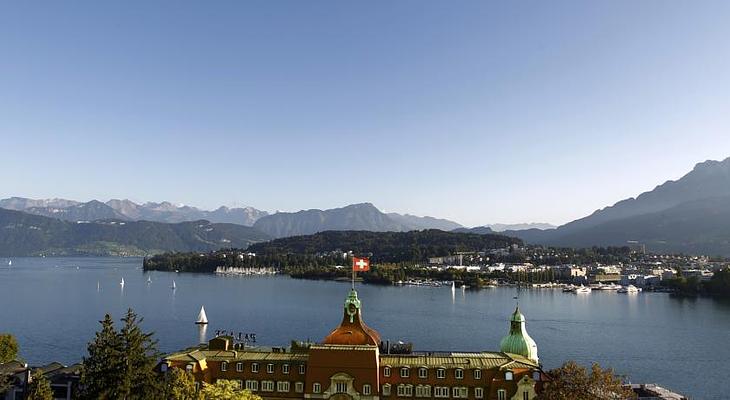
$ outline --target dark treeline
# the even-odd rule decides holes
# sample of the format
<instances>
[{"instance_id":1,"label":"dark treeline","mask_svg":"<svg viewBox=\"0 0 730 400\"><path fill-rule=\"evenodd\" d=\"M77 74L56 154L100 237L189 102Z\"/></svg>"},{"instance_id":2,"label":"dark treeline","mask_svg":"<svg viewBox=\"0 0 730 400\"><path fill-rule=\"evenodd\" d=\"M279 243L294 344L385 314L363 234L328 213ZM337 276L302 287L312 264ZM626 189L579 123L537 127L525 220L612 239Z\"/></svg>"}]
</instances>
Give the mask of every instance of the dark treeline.
<instances>
[{"instance_id":1,"label":"dark treeline","mask_svg":"<svg viewBox=\"0 0 730 400\"><path fill-rule=\"evenodd\" d=\"M707 281L703 281L694 276L687 277L682 274L681 270L677 270L677 275L674 279L666 280L663 284L672 289L675 294L687 296L707 295L721 297L730 297L730 269L724 269L715 272L712 278Z\"/></svg>"},{"instance_id":2,"label":"dark treeline","mask_svg":"<svg viewBox=\"0 0 730 400\"><path fill-rule=\"evenodd\" d=\"M421 262L430 257L448 256L460 252L474 252L507 247L514 244L521 246L523 242L519 239L495 234L483 235L479 234L447 232L438 230L425 230L421 231L399 232L341 231L326 231L312 235L289 237L251 245L247 250L259 255L274 254L321 254L336 250L352 251L355 255L369 255L374 263L388 263Z\"/></svg>"},{"instance_id":3,"label":"dark treeline","mask_svg":"<svg viewBox=\"0 0 730 400\"><path fill-rule=\"evenodd\" d=\"M166 253L143 259L144 270L151 270L212 273L219 267L262 268L274 268L284 271L297 268L310 269L329 267L336 265L349 265L349 259L341 255L286 254L264 254L255 256L249 256L244 252L236 250L222 250L217 252L205 253Z\"/></svg>"}]
</instances>

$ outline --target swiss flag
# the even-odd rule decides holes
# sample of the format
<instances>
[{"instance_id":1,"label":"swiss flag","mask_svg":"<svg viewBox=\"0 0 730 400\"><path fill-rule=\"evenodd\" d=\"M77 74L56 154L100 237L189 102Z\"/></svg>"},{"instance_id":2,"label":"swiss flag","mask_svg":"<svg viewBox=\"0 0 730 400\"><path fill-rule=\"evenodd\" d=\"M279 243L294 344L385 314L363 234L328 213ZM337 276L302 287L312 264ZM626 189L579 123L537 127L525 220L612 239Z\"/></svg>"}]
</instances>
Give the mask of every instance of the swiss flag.
<instances>
[{"instance_id":1,"label":"swiss flag","mask_svg":"<svg viewBox=\"0 0 730 400\"><path fill-rule=\"evenodd\" d=\"M353 257L353 271L369 271L369 266L370 266L368 258L361 258Z\"/></svg>"}]
</instances>

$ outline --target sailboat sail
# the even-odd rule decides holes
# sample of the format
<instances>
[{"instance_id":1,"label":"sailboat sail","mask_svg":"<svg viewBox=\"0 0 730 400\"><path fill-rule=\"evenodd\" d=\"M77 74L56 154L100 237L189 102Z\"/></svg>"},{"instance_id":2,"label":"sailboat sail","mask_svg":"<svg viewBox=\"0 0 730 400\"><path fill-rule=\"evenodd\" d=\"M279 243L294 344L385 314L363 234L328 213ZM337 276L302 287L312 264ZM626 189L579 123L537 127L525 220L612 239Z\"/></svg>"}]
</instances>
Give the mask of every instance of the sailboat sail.
<instances>
[{"instance_id":1,"label":"sailboat sail","mask_svg":"<svg viewBox=\"0 0 730 400\"><path fill-rule=\"evenodd\" d=\"M173 279L172 284L171 288L173 289L176 289L176 284L174 280Z\"/></svg>"},{"instance_id":2,"label":"sailboat sail","mask_svg":"<svg viewBox=\"0 0 730 400\"><path fill-rule=\"evenodd\" d=\"M201 310L200 310L196 324L206 324L209 322L208 321L204 308L204 306L201 306Z\"/></svg>"},{"instance_id":3,"label":"sailboat sail","mask_svg":"<svg viewBox=\"0 0 730 400\"><path fill-rule=\"evenodd\" d=\"M151 283L151 278L152 277L148 276L147 283Z\"/></svg>"},{"instance_id":4,"label":"sailboat sail","mask_svg":"<svg viewBox=\"0 0 730 400\"><path fill-rule=\"evenodd\" d=\"M125 283L123 278L121 278L120 285L123 286L124 286Z\"/></svg>"}]
</instances>

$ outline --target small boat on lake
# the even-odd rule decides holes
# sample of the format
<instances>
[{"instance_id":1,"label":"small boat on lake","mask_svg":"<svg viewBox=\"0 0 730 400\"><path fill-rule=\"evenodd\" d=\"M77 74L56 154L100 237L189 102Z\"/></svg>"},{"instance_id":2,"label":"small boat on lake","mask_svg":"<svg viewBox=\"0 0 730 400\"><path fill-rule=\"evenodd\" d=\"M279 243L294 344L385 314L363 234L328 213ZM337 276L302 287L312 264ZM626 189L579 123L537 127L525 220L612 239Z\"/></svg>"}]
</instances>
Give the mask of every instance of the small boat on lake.
<instances>
[{"instance_id":1,"label":"small boat on lake","mask_svg":"<svg viewBox=\"0 0 730 400\"><path fill-rule=\"evenodd\" d=\"M174 280L173 279L171 289L175 290L176 288L176 284Z\"/></svg>"},{"instance_id":2,"label":"small boat on lake","mask_svg":"<svg viewBox=\"0 0 730 400\"><path fill-rule=\"evenodd\" d=\"M635 294L641 291L641 289L636 287L635 286L630 284L630 285L622 287L617 290L617 294L618 293Z\"/></svg>"},{"instance_id":3,"label":"small boat on lake","mask_svg":"<svg viewBox=\"0 0 730 400\"><path fill-rule=\"evenodd\" d=\"M195 324L202 325L208 324L208 320L204 309L204 306L201 306L197 321L196 320Z\"/></svg>"},{"instance_id":4,"label":"small boat on lake","mask_svg":"<svg viewBox=\"0 0 730 400\"><path fill-rule=\"evenodd\" d=\"M586 287L582 285L581 286L575 289L575 293L580 294L586 294L591 293L592 289L590 287Z\"/></svg>"},{"instance_id":5,"label":"small boat on lake","mask_svg":"<svg viewBox=\"0 0 730 400\"><path fill-rule=\"evenodd\" d=\"M151 282L151 276L148 276L147 283L150 284Z\"/></svg>"},{"instance_id":6,"label":"small boat on lake","mask_svg":"<svg viewBox=\"0 0 730 400\"><path fill-rule=\"evenodd\" d=\"M121 278L121 280L119 284L123 287L125 284L125 282L123 278Z\"/></svg>"}]
</instances>

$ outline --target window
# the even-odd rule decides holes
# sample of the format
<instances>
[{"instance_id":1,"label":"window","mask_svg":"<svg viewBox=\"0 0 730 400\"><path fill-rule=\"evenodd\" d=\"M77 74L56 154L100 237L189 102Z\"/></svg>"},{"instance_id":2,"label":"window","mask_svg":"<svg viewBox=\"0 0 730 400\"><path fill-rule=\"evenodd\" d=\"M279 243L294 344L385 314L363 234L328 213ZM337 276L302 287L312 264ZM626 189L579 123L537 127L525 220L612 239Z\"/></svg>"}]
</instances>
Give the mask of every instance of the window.
<instances>
[{"instance_id":1,"label":"window","mask_svg":"<svg viewBox=\"0 0 730 400\"><path fill-rule=\"evenodd\" d=\"M502 389L499 389L497 392L497 399L500 400L506 400L506 390Z\"/></svg>"},{"instance_id":2,"label":"window","mask_svg":"<svg viewBox=\"0 0 730 400\"><path fill-rule=\"evenodd\" d=\"M166 363L162 363L160 366L160 371L163 372L167 372L168 368L168 365Z\"/></svg>"},{"instance_id":3,"label":"window","mask_svg":"<svg viewBox=\"0 0 730 400\"><path fill-rule=\"evenodd\" d=\"M320 393L321 391L321 384L319 383L314 383L313 386L313 393Z\"/></svg>"},{"instance_id":4,"label":"window","mask_svg":"<svg viewBox=\"0 0 730 400\"><path fill-rule=\"evenodd\" d=\"M197 382L196 380L195 385L195 390L196 392L200 390L200 382Z\"/></svg>"},{"instance_id":5,"label":"window","mask_svg":"<svg viewBox=\"0 0 730 400\"><path fill-rule=\"evenodd\" d=\"M449 388L447 387L435 387L434 390L435 394L435 397L440 398L448 398L449 396Z\"/></svg>"},{"instance_id":6,"label":"window","mask_svg":"<svg viewBox=\"0 0 730 400\"><path fill-rule=\"evenodd\" d=\"M428 375L428 371L427 368L419 368L418 373L419 378L426 379Z\"/></svg>"},{"instance_id":7,"label":"window","mask_svg":"<svg viewBox=\"0 0 730 400\"><path fill-rule=\"evenodd\" d=\"M191 372L192 374L193 370L193 365L191 364L187 364L185 369L186 369L187 372Z\"/></svg>"},{"instance_id":8,"label":"window","mask_svg":"<svg viewBox=\"0 0 730 400\"><path fill-rule=\"evenodd\" d=\"M274 390L274 382L272 381L261 381L261 391L266 392L273 392Z\"/></svg>"},{"instance_id":9,"label":"window","mask_svg":"<svg viewBox=\"0 0 730 400\"><path fill-rule=\"evenodd\" d=\"M252 363L251 366L251 372L254 373L258 373L259 371L259 364L257 363Z\"/></svg>"},{"instance_id":10,"label":"window","mask_svg":"<svg viewBox=\"0 0 730 400\"><path fill-rule=\"evenodd\" d=\"M221 371L225 372L226 371L227 371L228 362L224 361L221 364Z\"/></svg>"},{"instance_id":11,"label":"window","mask_svg":"<svg viewBox=\"0 0 730 400\"><path fill-rule=\"evenodd\" d=\"M300 364L299 367L299 373L300 375L304 375L306 371L306 368L304 364Z\"/></svg>"},{"instance_id":12,"label":"window","mask_svg":"<svg viewBox=\"0 0 730 400\"><path fill-rule=\"evenodd\" d=\"M295 385L295 392L300 393L302 393L304 390L304 383L302 382L296 382Z\"/></svg>"},{"instance_id":13,"label":"window","mask_svg":"<svg viewBox=\"0 0 730 400\"><path fill-rule=\"evenodd\" d=\"M290 382L284 381L281 381L277 382L277 392L285 392L285 393L290 391Z\"/></svg>"},{"instance_id":14,"label":"window","mask_svg":"<svg viewBox=\"0 0 730 400\"><path fill-rule=\"evenodd\" d=\"M384 367L383 373L385 377L390 377L391 373L391 371L390 367Z\"/></svg>"},{"instance_id":15,"label":"window","mask_svg":"<svg viewBox=\"0 0 730 400\"><path fill-rule=\"evenodd\" d=\"M436 370L436 374L437 378L443 379L446 377L446 373L445 369L441 368L440 368Z\"/></svg>"},{"instance_id":16,"label":"window","mask_svg":"<svg viewBox=\"0 0 730 400\"><path fill-rule=\"evenodd\" d=\"M413 394L413 386L411 385L406 385L402 384L397 386L397 395L401 397L411 397Z\"/></svg>"},{"instance_id":17,"label":"window","mask_svg":"<svg viewBox=\"0 0 730 400\"><path fill-rule=\"evenodd\" d=\"M474 397L477 399L482 399L484 396L484 392L483 388L479 387L478 387L474 389Z\"/></svg>"},{"instance_id":18,"label":"window","mask_svg":"<svg viewBox=\"0 0 730 400\"><path fill-rule=\"evenodd\" d=\"M347 393L348 386L347 382L336 382L335 385L335 392L338 393Z\"/></svg>"},{"instance_id":19,"label":"window","mask_svg":"<svg viewBox=\"0 0 730 400\"><path fill-rule=\"evenodd\" d=\"M534 371L532 375L533 380L538 381L540 381L540 372L538 371Z\"/></svg>"},{"instance_id":20,"label":"window","mask_svg":"<svg viewBox=\"0 0 730 400\"><path fill-rule=\"evenodd\" d=\"M523 394L523 400L529 400L529 393L526 391L524 391Z\"/></svg>"},{"instance_id":21,"label":"window","mask_svg":"<svg viewBox=\"0 0 730 400\"><path fill-rule=\"evenodd\" d=\"M475 380L477 380L481 379L482 373L483 372L479 369L475 369L473 372L473 376Z\"/></svg>"},{"instance_id":22,"label":"window","mask_svg":"<svg viewBox=\"0 0 730 400\"><path fill-rule=\"evenodd\" d=\"M464 377L464 373L463 369L456 369L455 372L455 378L458 379L463 379Z\"/></svg>"},{"instance_id":23,"label":"window","mask_svg":"<svg viewBox=\"0 0 730 400\"><path fill-rule=\"evenodd\" d=\"M237 372L241 372L243 371L243 367L244 367L242 362L237 362L236 365L236 370Z\"/></svg>"},{"instance_id":24,"label":"window","mask_svg":"<svg viewBox=\"0 0 730 400\"><path fill-rule=\"evenodd\" d=\"M363 395L371 395L371 385L369 384L364 384L362 389L363 393Z\"/></svg>"},{"instance_id":25,"label":"window","mask_svg":"<svg viewBox=\"0 0 730 400\"><path fill-rule=\"evenodd\" d=\"M253 391L258 391L259 386L258 381L252 380L247 380L246 379L245 384L246 389Z\"/></svg>"},{"instance_id":26,"label":"window","mask_svg":"<svg viewBox=\"0 0 730 400\"><path fill-rule=\"evenodd\" d=\"M418 385L416 388L415 396L418 397L431 397L431 387L428 385Z\"/></svg>"},{"instance_id":27,"label":"window","mask_svg":"<svg viewBox=\"0 0 730 400\"><path fill-rule=\"evenodd\" d=\"M401 368L400 371L400 376L403 378L408 378L410 373L410 369L408 368Z\"/></svg>"},{"instance_id":28,"label":"window","mask_svg":"<svg viewBox=\"0 0 730 400\"><path fill-rule=\"evenodd\" d=\"M244 382L241 380L236 380L239 389L244 389Z\"/></svg>"},{"instance_id":29,"label":"window","mask_svg":"<svg viewBox=\"0 0 730 400\"><path fill-rule=\"evenodd\" d=\"M467 388L463 387L456 387L452 388L452 397L455 398L467 398L468 392Z\"/></svg>"},{"instance_id":30,"label":"window","mask_svg":"<svg viewBox=\"0 0 730 400\"><path fill-rule=\"evenodd\" d=\"M283 364L282 367L282 373L285 374L289 374L290 368L289 364Z\"/></svg>"},{"instance_id":31,"label":"window","mask_svg":"<svg viewBox=\"0 0 730 400\"><path fill-rule=\"evenodd\" d=\"M508 371L506 372L505 373L505 380L509 381L513 380L513 372L509 371Z\"/></svg>"},{"instance_id":32,"label":"window","mask_svg":"<svg viewBox=\"0 0 730 400\"><path fill-rule=\"evenodd\" d=\"M274 364L267 364L267 373L271 374L274 373Z\"/></svg>"},{"instance_id":33,"label":"window","mask_svg":"<svg viewBox=\"0 0 730 400\"><path fill-rule=\"evenodd\" d=\"M390 396L391 392L391 385L389 384L384 384L382 387L382 391L381 391L383 396Z\"/></svg>"}]
</instances>

